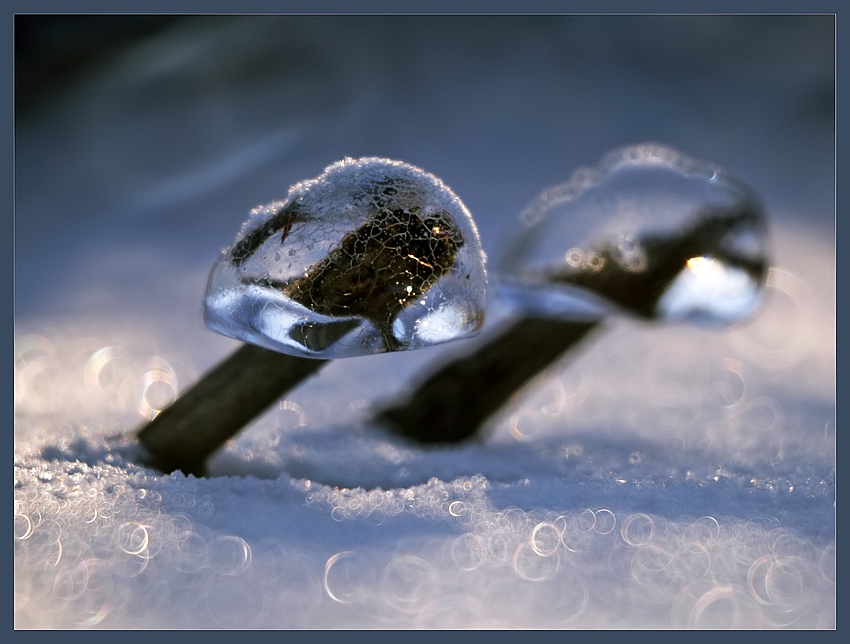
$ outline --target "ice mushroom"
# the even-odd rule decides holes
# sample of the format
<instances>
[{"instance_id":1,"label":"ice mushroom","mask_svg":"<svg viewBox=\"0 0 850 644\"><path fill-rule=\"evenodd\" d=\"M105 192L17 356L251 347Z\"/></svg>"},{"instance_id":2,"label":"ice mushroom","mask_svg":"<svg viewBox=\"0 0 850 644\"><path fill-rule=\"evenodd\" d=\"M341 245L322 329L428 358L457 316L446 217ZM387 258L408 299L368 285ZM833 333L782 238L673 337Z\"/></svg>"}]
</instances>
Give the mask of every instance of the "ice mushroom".
<instances>
[{"instance_id":1,"label":"ice mushroom","mask_svg":"<svg viewBox=\"0 0 850 644\"><path fill-rule=\"evenodd\" d=\"M337 161L316 178L292 186L285 200L254 209L231 246L225 249L211 271L204 303L204 321L211 329L246 343L140 430L138 437L152 464L165 471L203 472L204 461L220 446L275 401L332 359L422 348L474 335L483 323L486 308L487 278L484 258L474 220L459 198L439 179L414 166L397 161L372 157Z\"/></svg>"},{"instance_id":2,"label":"ice mushroom","mask_svg":"<svg viewBox=\"0 0 850 644\"><path fill-rule=\"evenodd\" d=\"M767 226L761 202L750 188L718 166L689 157L667 146L648 143L617 150L605 156L598 167L579 170L565 183L543 191L521 214L527 225L507 253L498 278L498 293L513 311L510 321L473 353L447 365L421 383L408 400L382 410L376 419L397 433L422 443L453 443L472 437L487 418L519 389L612 314L624 314L655 321L686 321L720 329L748 317L757 309L768 269Z\"/></svg>"}]
</instances>

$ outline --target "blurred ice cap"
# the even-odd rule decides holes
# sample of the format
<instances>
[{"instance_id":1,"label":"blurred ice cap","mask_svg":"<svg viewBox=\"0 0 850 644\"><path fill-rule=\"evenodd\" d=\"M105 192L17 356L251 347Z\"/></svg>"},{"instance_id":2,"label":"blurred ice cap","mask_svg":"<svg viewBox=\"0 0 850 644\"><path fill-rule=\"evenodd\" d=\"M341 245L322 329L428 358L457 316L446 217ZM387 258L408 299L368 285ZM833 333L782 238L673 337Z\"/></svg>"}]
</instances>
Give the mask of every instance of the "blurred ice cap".
<instances>
[{"instance_id":1,"label":"blurred ice cap","mask_svg":"<svg viewBox=\"0 0 850 644\"><path fill-rule=\"evenodd\" d=\"M746 318L758 308L769 266L767 223L760 200L743 182L715 164L694 159L668 146L653 142L621 148L606 155L597 167L577 170L567 182L545 190L521 213L526 227L519 232L501 268L499 287L507 299L526 313L568 319L600 319L617 312L648 319L685 320L706 326L723 327Z\"/></svg>"}]
</instances>

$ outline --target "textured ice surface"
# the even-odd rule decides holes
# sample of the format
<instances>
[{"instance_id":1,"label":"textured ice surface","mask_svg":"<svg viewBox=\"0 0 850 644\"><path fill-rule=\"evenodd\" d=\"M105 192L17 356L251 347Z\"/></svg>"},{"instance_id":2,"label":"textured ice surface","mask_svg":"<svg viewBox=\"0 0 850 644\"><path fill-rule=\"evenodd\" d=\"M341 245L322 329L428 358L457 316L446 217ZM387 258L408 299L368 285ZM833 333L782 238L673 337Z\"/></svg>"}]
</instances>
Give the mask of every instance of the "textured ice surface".
<instances>
[{"instance_id":1,"label":"textured ice surface","mask_svg":"<svg viewBox=\"0 0 850 644\"><path fill-rule=\"evenodd\" d=\"M217 262L209 279L204 310L206 326L223 334L281 352L304 357L336 358L420 348L473 335L483 323L486 304L486 277L483 255L474 222L460 199L436 177L410 165L384 158L345 159L328 167L319 177L292 186L286 199L255 209L232 245Z\"/></svg>"},{"instance_id":2,"label":"textured ice surface","mask_svg":"<svg viewBox=\"0 0 850 644\"><path fill-rule=\"evenodd\" d=\"M656 144L643 144L615 151L606 156L598 168L578 170L567 183L545 190L522 214L529 225L507 256L505 290L529 310L573 317L602 317L613 311L624 311L647 318L688 319L711 325L725 325L739 320L755 311L768 267L766 224L759 201L746 186L720 168L690 158L669 147Z\"/></svg>"}]
</instances>

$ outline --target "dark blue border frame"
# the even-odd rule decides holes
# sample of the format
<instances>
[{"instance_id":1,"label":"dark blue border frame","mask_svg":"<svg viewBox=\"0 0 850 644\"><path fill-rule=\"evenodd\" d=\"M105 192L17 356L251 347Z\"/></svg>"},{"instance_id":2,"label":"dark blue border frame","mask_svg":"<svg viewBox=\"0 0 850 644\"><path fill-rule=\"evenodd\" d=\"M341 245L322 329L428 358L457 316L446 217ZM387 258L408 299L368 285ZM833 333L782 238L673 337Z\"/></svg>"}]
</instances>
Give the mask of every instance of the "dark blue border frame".
<instances>
[{"instance_id":1,"label":"dark blue border frame","mask_svg":"<svg viewBox=\"0 0 850 644\"><path fill-rule=\"evenodd\" d=\"M13 455L14 399L14 239L14 55L14 14L79 14L83 13L142 14L269 14L295 13L318 14L573 14L817 14L835 15L836 69L836 250L845 246L846 228L837 215L845 204L847 127L842 118L842 108L847 105L847 87L843 82L848 66L842 19L850 15L836 0L810 0L806 2L743 0L717 0L710 2L663 0L632 1L624 0L524 0L491 0L486 3L474 0L436 0L400 3L396 0L245 0L241 2L182 0L114 3L107 0L89 0L71 3L54 0L11 0L2 16L2 33L9 35L0 72L6 93L1 112L9 126L0 130L4 151L2 166L2 199L7 205L2 215L2 229L8 233L0 236L0 241L7 250L0 253L0 292L3 301L1 361L4 366L0 374L0 410L9 421L6 437L9 455ZM842 322L845 318L842 306L846 289L843 276L847 260L836 252L836 374L837 408L846 381L843 365L844 344L841 339ZM51 636L47 632L13 631L13 584L3 584L2 595L6 609L0 617L0 629L13 632L15 637L43 639ZM837 619L835 632L807 633L806 637L834 637L848 622L842 610L846 596L840 584L837 589ZM339 637L370 640L397 638L397 633L361 631L353 633L340 632ZM516 633L446 633L445 637L486 637L488 641L515 638ZM12 581L12 550L9 546L0 568L0 576ZM120 638L171 638L180 634L159 631L154 636L144 633L121 633ZM844 463L847 450L837 431L839 412L836 408L837 463ZM797 641L800 635L794 631L772 632L770 637ZM3 522L7 545L12 534L12 513L7 511ZM840 513L837 519L837 539L843 540L845 519ZM837 576L845 580L846 557L839 556ZM537 632L534 637L562 639L565 635L555 632ZM202 637L231 638L235 632L207 632ZM86 631L79 634L86 638L104 636L114 638L115 634ZM711 633L689 632L688 639L717 638ZM425 633L405 633L403 637L424 640L432 635ZM617 637L617 633L603 632L581 634L596 637ZM846 487L839 475L836 492L838 499ZM8 493L13 487L13 469L7 469ZM303 633L310 638L335 635L327 633ZM251 635L281 637L273 631ZM679 638L679 634L667 632L652 634ZM54 633L53 637L67 637L70 633ZM300 637L300 633L288 633L286 637ZM750 637L745 633L737 633L734 637Z\"/></svg>"}]
</instances>

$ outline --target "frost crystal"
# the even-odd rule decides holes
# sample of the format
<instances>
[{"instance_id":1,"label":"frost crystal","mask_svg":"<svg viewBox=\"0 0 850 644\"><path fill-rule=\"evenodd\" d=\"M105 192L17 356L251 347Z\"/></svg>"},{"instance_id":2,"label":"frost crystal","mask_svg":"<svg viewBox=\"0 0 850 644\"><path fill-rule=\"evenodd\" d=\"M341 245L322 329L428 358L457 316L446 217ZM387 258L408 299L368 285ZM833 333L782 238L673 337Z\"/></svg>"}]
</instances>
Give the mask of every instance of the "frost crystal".
<instances>
[{"instance_id":1,"label":"frost crystal","mask_svg":"<svg viewBox=\"0 0 850 644\"><path fill-rule=\"evenodd\" d=\"M468 211L458 197L437 178L411 165L382 158L345 159L328 167L318 178L293 185L286 199L255 209L232 245L216 263L209 280L204 309L206 326L222 334L295 356L329 359L420 348L472 335L480 328L485 314L487 281L477 229Z\"/></svg>"},{"instance_id":2,"label":"frost crystal","mask_svg":"<svg viewBox=\"0 0 850 644\"><path fill-rule=\"evenodd\" d=\"M600 318L613 312L625 312L648 318L685 319L711 325L725 325L741 319L755 310L768 269L766 224L759 200L746 186L716 166L694 160L670 148L652 143L617 150L605 157L598 168L578 170L568 182L545 191L522 213L529 226L506 257L504 288L509 298L529 312L571 318Z\"/></svg>"}]
</instances>

